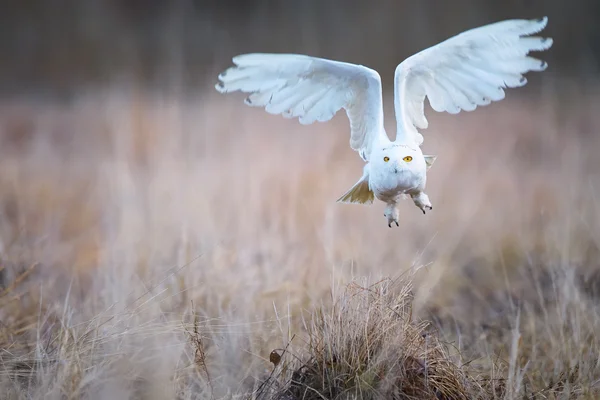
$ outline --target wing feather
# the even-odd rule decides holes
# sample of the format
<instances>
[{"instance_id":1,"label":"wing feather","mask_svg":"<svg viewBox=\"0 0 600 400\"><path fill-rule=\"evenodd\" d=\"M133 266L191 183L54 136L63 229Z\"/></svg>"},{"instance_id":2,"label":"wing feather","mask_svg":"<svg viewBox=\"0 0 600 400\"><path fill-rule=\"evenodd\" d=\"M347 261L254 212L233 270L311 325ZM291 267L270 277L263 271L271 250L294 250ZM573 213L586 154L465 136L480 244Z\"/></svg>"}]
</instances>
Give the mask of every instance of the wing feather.
<instances>
[{"instance_id":1,"label":"wing feather","mask_svg":"<svg viewBox=\"0 0 600 400\"><path fill-rule=\"evenodd\" d=\"M219 82L215 87L221 94L237 91L250 93L244 104L255 107L264 107L268 113L280 115L286 118L298 118L300 123L305 125L330 120L341 108L345 109L350 122L351 133L350 144L366 161L374 140L380 135L384 135L381 80L377 72L364 66L296 54L281 54L254 53L239 55L233 58L234 66L219 74Z\"/></svg>"},{"instance_id":2,"label":"wing feather","mask_svg":"<svg viewBox=\"0 0 600 400\"><path fill-rule=\"evenodd\" d=\"M507 20L468 30L420 52L408 58L397 66L395 74L395 108L397 123L397 134L396 141L414 140L419 146L422 142L422 137L417 129L426 129L428 125L424 112L424 102L427 97L431 106L435 111L456 114L462 110L472 111L479 107L504 99L505 95L504 89L519 87L526 84L527 80L523 75L530 71L544 71L547 67L547 63L527 55L532 51L543 51L552 47L552 39L533 36L524 37L542 31L547 24L547 17L535 20Z\"/></svg>"}]
</instances>

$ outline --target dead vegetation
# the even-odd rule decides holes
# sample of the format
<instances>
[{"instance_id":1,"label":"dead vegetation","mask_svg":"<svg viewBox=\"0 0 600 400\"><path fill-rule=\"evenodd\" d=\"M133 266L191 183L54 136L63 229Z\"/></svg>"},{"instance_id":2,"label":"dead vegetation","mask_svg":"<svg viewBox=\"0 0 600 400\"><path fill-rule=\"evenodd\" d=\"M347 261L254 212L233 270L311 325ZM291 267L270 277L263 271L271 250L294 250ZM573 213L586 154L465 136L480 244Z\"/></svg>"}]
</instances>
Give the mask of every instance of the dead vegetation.
<instances>
[{"instance_id":1,"label":"dead vegetation","mask_svg":"<svg viewBox=\"0 0 600 400\"><path fill-rule=\"evenodd\" d=\"M474 393L483 393L483 388L464 370L453 362L437 336L428 331L428 322L413 321L411 310L411 277L394 282L388 279L363 288L353 283L342 295L330 309L318 309L307 323L308 342L304 350L305 358L294 356L287 358L293 360L280 366L281 370L292 374L275 398L302 399L349 398L374 399L378 398L399 399L417 398L430 399L471 399Z\"/></svg>"},{"instance_id":2,"label":"dead vegetation","mask_svg":"<svg viewBox=\"0 0 600 400\"><path fill-rule=\"evenodd\" d=\"M348 146L345 117L308 127L240 107L241 99L193 98L128 91L123 87L80 98L68 105L3 104L0 108L1 149L0 188L0 391L5 398L115 398L406 399L594 399L600 395L600 327L598 243L600 162L597 156L599 117L590 106L596 98L559 100L550 90L541 103L509 96L505 102L458 116L432 115L424 147L439 158L429 175L429 191L436 210L425 218L409 203L402 210L403 225L388 230L379 207L342 206L333 201L354 182L362 164Z\"/></svg>"}]
</instances>

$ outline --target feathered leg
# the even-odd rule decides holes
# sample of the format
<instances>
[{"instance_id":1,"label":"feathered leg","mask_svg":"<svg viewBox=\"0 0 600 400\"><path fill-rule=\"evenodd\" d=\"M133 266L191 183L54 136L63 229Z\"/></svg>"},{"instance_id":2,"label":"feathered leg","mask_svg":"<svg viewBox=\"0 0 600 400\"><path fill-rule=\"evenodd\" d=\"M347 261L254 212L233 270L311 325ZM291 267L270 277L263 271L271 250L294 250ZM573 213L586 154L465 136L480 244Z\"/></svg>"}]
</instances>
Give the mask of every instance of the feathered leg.
<instances>
[{"instance_id":1,"label":"feathered leg","mask_svg":"<svg viewBox=\"0 0 600 400\"><path fill-rule=\"evenodd\" d=\"M413 200L415 205L422 210L423 214L427 213L425 212L426 209L432 210L432 206L430 201L428 195L421 191L414 193L411 194L412 201Z\"/></svg>"}]
</instances>

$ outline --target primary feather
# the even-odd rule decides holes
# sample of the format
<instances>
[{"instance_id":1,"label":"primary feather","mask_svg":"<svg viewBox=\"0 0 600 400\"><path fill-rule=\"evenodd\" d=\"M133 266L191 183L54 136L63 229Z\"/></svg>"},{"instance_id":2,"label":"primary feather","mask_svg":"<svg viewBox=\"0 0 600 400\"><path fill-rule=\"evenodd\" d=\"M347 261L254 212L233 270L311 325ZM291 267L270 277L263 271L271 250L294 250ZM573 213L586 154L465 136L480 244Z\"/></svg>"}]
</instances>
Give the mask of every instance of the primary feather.
<instances>
[{"instance_id":1,"label":"primary feather","mask_svg":"<svg viewBox=\"0 0 600 400\"><path fill-rule=\"evenodd\" d=\"M346 110L350 123L351 132L350 145L367 162L373 140L383 133L383 112L381 82L377 72L364 66L295 54L267 54L256 53L236 56L232 59L235 65L218 76L220 81L215 88L222 93L237 91L251 93L244 102L250 106L263 107L271 114L280 114L287 118L298 118L301 124L310 124L316 121L328 121L342 108Z\"/></svg>"},{"instance_id":2,"label":"primary feather","mask_svg":"<svg viewBox=\"0 0 600 400\"><path fill-rule=\"evenodd\" d=\"M504 88L511 88L525 85L527 81L523 74L529 71L542 71L547 68L547 63L529 56L528 52L546 50L552 46L552 39L527 36L541 31L547 25L547 17L535 20L506 20L466 31L418 53L408 58L398 65L395 72L395 108L397 123L397 141L413 140L416 144L421 145L423 138L416 128L425 129L429 125L424 113L424 99L428 98L431 106L435 111L456 114L462 110L473 111L479 106L484 106L504 98Z\"/></svg>"}]
</instances>

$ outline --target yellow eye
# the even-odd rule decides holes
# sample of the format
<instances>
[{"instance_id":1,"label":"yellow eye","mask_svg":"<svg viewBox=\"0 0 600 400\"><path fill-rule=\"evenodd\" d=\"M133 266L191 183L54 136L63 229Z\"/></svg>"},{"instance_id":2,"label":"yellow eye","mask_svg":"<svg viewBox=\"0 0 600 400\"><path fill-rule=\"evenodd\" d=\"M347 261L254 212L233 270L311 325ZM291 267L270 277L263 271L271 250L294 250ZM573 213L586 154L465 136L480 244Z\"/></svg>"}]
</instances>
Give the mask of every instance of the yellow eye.
<instances>
[{"instance_id":1,"label":"yellow eye","mask_svg":"<svg viewBox=\"0 0 600 400\"><path fill-rule=\"evenodd\" d=\"M383 161L384 159L384 162L388 162L389 161L389 157L385 156L387 157L384 157Z\"/></svg>"},{"instance_id":2,"label":"yellow eye","mask_svg":"<svg viewBox=\"0 0 600 400\"><path fill-rule=\"evenodd\" d=\"M407 156L402 159L406 162L411 162L413 158L411 157L413 156Z\"/></svg>"}]
</instances>

